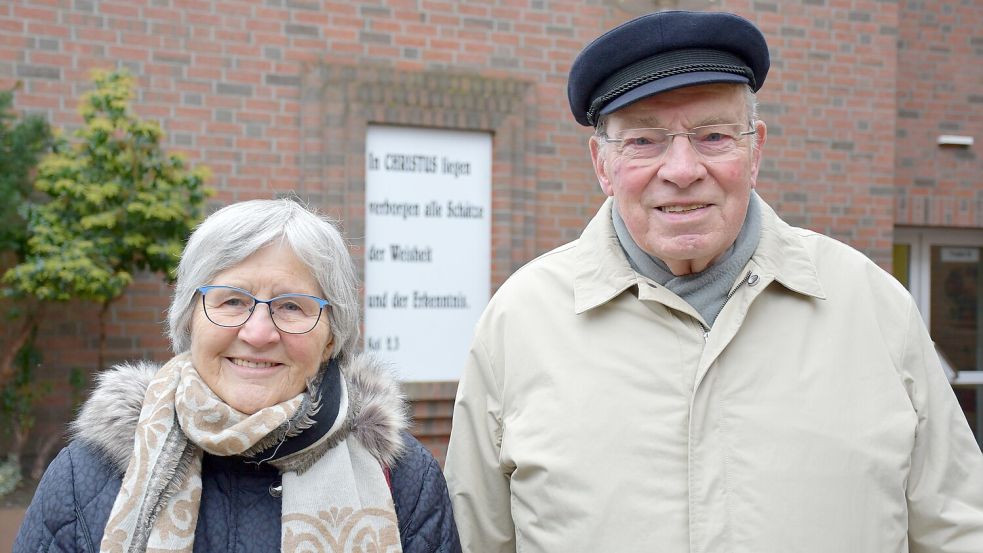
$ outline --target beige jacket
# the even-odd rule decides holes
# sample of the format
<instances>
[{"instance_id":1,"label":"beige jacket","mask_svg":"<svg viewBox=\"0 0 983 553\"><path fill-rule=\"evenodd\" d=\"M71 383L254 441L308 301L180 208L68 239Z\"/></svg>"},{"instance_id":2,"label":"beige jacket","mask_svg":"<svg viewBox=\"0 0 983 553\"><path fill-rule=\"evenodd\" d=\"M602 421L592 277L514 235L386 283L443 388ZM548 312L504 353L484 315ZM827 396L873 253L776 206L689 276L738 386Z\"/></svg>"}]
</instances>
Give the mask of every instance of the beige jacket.
<instances>
[{"instance_id":1,"label":"beige jacket","mask_svg":"<svg viewBox=\"0 0 983 553\"><path fill-rule=\"evenodd\" d=\"M858 252L825 236L786 225L762 202L763 229L758 249L741 275L752 274L736 290L707 334L696 311L674 294L633 271L620 248L610 218L610 199L577 241L547 253L517 272L496 294L481 319L458 392L446 471L464 551L544 553L600 552L813 553L983 552L983 456L944 376L931 341L908 292L891 277Z\"/></svg>"}]
</instances>

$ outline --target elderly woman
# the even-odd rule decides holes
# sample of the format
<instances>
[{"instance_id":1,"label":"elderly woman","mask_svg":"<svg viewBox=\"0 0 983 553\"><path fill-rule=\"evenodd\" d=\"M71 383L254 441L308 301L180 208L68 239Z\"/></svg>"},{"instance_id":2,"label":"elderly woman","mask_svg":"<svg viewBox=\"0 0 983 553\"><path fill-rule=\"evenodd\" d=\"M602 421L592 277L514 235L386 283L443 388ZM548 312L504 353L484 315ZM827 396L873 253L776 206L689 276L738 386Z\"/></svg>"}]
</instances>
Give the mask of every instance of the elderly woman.
<instances>
[{"instance_id":1,"label":"elderly woman","mask_svg":"<svg viewBox=\"0 0 983 553\"><path fill-rule=\"evenodd\" d=\"M366 355L356 355L360 306L353 262L336 227L290 200L238 202L213 214L192 234L179 264L175 293L169 311L169 333L176 356L159 368L147 363L118 367L100 376L97 387L72 426L73 439L47 469L17 537L14 551L239 551L310 551L447 552L460 550L444 480L435 459L406 431L405 407L396 384L384 368Z\"/></svg>"}]
</instances>

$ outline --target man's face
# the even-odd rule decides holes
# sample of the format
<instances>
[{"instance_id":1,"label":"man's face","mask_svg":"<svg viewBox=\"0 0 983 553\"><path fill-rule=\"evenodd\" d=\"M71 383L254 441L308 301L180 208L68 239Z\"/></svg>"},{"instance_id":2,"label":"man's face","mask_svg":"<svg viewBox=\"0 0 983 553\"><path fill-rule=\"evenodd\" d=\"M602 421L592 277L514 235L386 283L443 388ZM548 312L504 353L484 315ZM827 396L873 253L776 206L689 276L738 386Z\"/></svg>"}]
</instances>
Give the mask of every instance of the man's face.
<instances>
[{"instance_id":1,"label":"man's face","mask_svg":"<svg viewBox=\"0 0 983 553\"><path fill-rule=\"evenodd\" d=\"M751 191L755 185L760 159L760 147L765 141L766 129L764 123L756 122L757 134L739 139L735 153L725 161L708 161L695 150L685 136L674 136L661 160L642 162L619 155L618 143L606 143L596 136L591 138L590 147L595 171L604 193L615 198L618 210L635 242L647 253L665 262L676 276L703 271L734 243L744 222ZM741 86L709 84L676 89L647 98L607 116L606 136L613 137L621 130L639 128L663 128L676 132L708 124L736 123L747 124L748 118L744 93ZM752 147L755 140L759 148Z\"/></svg>"}]
</instances>

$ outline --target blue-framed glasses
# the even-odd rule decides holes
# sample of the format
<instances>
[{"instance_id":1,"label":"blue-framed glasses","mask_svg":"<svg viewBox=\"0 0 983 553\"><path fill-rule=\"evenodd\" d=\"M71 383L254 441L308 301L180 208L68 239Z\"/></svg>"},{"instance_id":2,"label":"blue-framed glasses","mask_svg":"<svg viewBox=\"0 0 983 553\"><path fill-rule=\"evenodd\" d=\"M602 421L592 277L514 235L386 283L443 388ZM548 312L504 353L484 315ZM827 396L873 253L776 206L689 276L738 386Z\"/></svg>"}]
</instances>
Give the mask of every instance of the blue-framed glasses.
<instances>
[{"instance_id":1,"label":"blue-framed glasses","mask_svg":"<svg viewBox=\"0 0 983 553\"><path fill-rule=\"evenodd\" d=\"M245 290L231 286L210 285L200 287L196 290L201 294L203 307L206 318L214 324L224 327L237 327L246 323L258 304L267 304L273 323L280 331L291 334L303 334L312 331L319 320L324 307L329 305L329 301L311 295L290 293L277 296L268 300L260 300Z\"/></svg>"}]
</instances>

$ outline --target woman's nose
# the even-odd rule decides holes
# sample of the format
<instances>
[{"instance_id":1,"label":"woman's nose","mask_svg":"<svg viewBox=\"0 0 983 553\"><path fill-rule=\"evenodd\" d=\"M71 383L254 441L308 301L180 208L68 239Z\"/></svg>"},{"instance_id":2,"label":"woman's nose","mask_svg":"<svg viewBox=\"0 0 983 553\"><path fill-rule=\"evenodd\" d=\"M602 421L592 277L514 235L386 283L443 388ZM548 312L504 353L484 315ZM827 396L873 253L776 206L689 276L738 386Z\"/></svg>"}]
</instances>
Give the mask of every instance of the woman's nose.
<instances>
[{"instance_id":1,"label":"woman's nose","mask_svg":"<svg viewBox=\"0 0 983 553\"><path fill-rule=\"evenodd\" d=\"M278 341L280 337L279 331L273 321L270 305L257 303L254 307L252 313L245 323L239 328L239 338L252 345L257 346Z\"/></svg>"}]
</instances>

